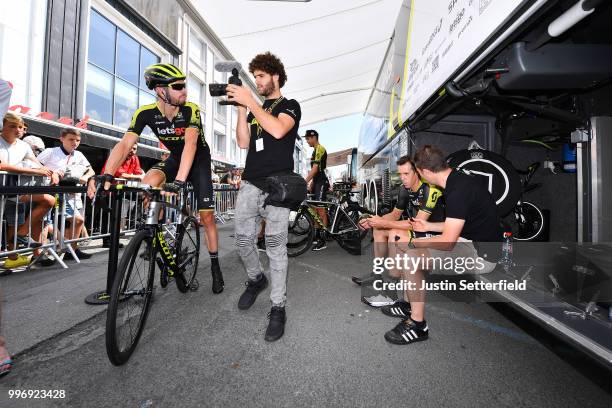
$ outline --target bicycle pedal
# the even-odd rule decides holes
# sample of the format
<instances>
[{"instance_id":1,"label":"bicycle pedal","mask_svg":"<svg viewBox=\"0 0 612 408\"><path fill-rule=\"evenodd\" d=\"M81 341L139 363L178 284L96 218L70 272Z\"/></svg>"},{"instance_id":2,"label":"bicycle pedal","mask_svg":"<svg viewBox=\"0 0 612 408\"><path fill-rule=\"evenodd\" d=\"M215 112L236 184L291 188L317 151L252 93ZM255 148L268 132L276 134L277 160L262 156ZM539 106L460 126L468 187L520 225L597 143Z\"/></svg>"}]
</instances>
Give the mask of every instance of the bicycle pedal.
<instances>
[{"instance_id":1,"label":"bicycle pedal","mask_svg":"<svg viewBox=\"0 0 612 408\"><path fill-rule=\"evenodd\" d=\"M189 290L192 291L197 291L199 288L199 283L197 279L195 277L189 287Z\"/></svg>"}]
</instances>

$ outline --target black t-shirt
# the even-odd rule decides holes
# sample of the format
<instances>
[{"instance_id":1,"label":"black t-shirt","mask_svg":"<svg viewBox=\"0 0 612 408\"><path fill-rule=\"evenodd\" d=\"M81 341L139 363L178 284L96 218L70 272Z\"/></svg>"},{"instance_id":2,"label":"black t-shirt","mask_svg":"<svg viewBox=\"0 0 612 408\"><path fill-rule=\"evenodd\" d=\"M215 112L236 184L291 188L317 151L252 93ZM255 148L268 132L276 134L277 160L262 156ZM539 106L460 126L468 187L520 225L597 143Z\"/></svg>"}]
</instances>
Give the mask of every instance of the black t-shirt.
<instances>
[{"instance_id":1,"label":"black t-shirt","mask_svg":"<svg viewBox=\"0 0 612 408\"><path fill-rule=\"evenodd\" d=\"M294 100L288 100L281 96L282 100L272 99L268 99L264 101L262 108L265 110L271 110L271 114L276 117L283 113L288 115L294 119L295 123L292 129L281 139L276 139L265 130L259 126L257 120L252 113L248 114L247 118L250 128L250 141L242 179L250 182L257 186L262 184L262 180L267 176L292 172L294 168L294 164L293 157L299 124L301 116L301 111L299 103ZM257 151L256 144L257 139L263 139L263 150Z\"/></svg>"},{"instance_id":2,"label":"black t-shirt","mask_svg":"<svg viewBox=\"0 0 612 408\"><path fill-rule=\"evenodd\" d=\"M164 116L155 103L142 106L134 113L130 124L127 131L134 133L140 136L144 128L148 126L158 138L168 149L174 157L180 159L184 146L184 139L187 128L194 128L198 130L198 137L196 151L196 157L210 157L210 150L205 138L199 107L195 103L188 102L179 107L177 115L170 121ZM195 161L193 165L199 165Z\"/></svg>"},{"instance_id":3,"label":"black t-shirt","mask_svg":"<svg viewBox=\"0 0 612 408\"><path fill-rule=\"evenodd\" d=\"M476 179L460 170L453 170L448 177L444 191L446 207L446 217L466 220L460 236L466 239L476 242L499 242L503 240L503 232L501 227L496 205L493 198L486 188L479 183Z\"/></svg>"}]
</instances>

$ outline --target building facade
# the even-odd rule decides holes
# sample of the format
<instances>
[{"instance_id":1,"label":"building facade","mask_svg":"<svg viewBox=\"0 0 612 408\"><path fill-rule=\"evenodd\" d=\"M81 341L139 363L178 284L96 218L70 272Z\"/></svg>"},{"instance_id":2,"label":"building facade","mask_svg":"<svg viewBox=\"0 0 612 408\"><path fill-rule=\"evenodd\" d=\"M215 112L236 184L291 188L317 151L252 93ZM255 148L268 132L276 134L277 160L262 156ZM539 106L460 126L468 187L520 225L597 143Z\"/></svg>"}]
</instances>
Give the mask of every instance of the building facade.
<instances>
[{"instance_id":1,"label":"building facade","mask_svg":"<svg viewBox=\"0 0 612 408\"><path fill-rule=\"evenodd\" d=\"M39 116L30 126L31 133L54 138L60 131L54 127L59 117L66 123L80 123L90 131L82 139L83 148L101 156L91 162L103 161L114 144L113 138L121 138L137 107L155 100L154 94L146 88L142 75L145 67L156 62L171 62L187 72L188 100L200 105L205 133L217 171L224 171L228 167L244 165L246 151L237 147L235 139L236 107L219 105L220 99L209 97L208 84L227 82L227 73L214 71L215 61L232 59L232 55L202 18L202 13L188 0L24 0L9 12L0 14L0 78L11 81L14 87L11 105L22 105L26 117ZM158 140L149 132L143 135L140 142L145 147L138 153L153 160L159 157ZM301 140L296 146L296 172L303 173L303 148ZM251 79L243 76L243 82L255 89Z\"/></svg>"}]
</instances>

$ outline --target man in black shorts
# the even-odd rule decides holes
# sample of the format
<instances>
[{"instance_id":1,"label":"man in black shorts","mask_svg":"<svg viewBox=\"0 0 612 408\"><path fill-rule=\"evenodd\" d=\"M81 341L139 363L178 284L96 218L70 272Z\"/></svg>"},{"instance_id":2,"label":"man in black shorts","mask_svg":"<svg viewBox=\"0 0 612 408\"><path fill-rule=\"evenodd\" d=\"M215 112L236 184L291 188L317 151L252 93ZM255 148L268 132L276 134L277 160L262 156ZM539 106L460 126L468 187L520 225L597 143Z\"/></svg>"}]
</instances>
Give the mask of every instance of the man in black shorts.
<instances>
[{"instance_id":1,"label":"man in black shorts","mask_svg":"<svg viewBox=\"0 0 612 408\"><path fill-rule=\"evenodd\" d=\"M305 138L309 146L314 149L311 159L311 169L305 179L308 184L312 181L311 193L314 194L313 200L326 201L327 197L327 191L329 187L329 181L325 173L327 162L327 153L325 147L319 143L319 136L317 130L307 130L305 134ZM315 226L315 242L312 249L314 251L319 251L326 248L326 237L318 222ZM326 207L316 207L316 210L323 224L323 227L327 227L328 220Z\"/></svg>"},{"instance_id":2,"label":"man in black shorts","mask_svg":"<svg viewBox=\"0 0 612 408\"><path fill-rule=\"evenodd\" d=\"M149 127L170 152L169 158L152 166L141 182L157 187L165 183L165 188L169 190L181 191L189 181L193 186L211 260L212 284L213 293L222 293L224 286L224 282L218 260L218 235L214 217L213 190L211 176L211 161L210 148L206 142L199 107L195 104L187 101L186 76L180 69L170 64L161 63L149 66L145 71L144 76L148 88L155 91L157 95L157 102L142 106L134 114L129 127L123 138L114 148L109 156L104 174L112 177L117 168L122 164L145 127ZM91 181L88 191L90 198L95 194L95 185Z\"/></svg>"},{"instance_id":3,"label":"man in black shorts","mask_svg":"<svg viewBox=\"0 0 612 408\"><path fill-rule=\"evenodd\" d=\"M437 187L422 180L413 162L409 156L403 156L397 162L397 170L402 183L394 209L388 214L366 218L360 221L360 227L364 229L373 228L374 246L374 256L378 258L387 257L389 244L395 242L389 239L398 235L412 236L425 236L425 233L418 233L413 231L410 219L414 218L438 222L444 220L444 211L439 202L443 192ZM379 294L371 297L362 297L362 301L372 307L379 307L391 305L396 302L393 296L385 296ZM365 279L358 277L352 277L353 282L359 285L363 284ZM380 277L375 275L365 280L366 285L372 282ZM406 220L400 220L403 216Z\"/></svg>"}]
</instances>

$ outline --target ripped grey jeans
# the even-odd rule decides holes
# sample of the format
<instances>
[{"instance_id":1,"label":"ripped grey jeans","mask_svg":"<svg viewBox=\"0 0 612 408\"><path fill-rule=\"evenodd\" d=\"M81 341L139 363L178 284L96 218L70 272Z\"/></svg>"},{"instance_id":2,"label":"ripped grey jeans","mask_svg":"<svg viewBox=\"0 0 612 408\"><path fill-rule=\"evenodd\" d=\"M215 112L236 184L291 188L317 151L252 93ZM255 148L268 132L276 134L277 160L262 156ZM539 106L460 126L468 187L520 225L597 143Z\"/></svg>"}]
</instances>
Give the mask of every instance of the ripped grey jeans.
<instances>
[{"instance_id":1,"label":"ripped grey jeans","mask_svg":"<svg viewBox=\"0 0 612 408\"><path fill-rule=\"evenodd\" d=\"M243 180L240 187L237 199L235 213L235 240L238 253L245 267L249 280L254 281L263 271L256 245L258 233L261 226L261 220L266 219L265 236L266 252L269 259L271 290L270 298L273 306L284 306L286 301L286 283L288 262L286 245L288 237L289 209L267 205L264 209L263 204L267 194L248 182Z\"/></svg>"}]
</instances>

